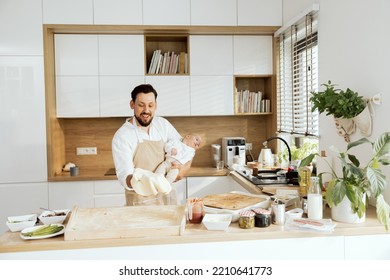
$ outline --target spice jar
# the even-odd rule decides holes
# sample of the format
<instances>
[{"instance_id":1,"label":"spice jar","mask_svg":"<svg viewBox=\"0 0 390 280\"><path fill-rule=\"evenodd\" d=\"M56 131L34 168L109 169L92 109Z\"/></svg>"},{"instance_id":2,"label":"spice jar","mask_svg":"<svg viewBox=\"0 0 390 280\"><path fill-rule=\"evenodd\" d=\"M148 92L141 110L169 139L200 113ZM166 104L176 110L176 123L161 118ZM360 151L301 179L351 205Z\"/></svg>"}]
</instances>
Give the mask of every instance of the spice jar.
<instances>
[{"instance_id":1,"label":"spice jar","mask_svg":"<svg viewBox=\"0 0 390 280\"><path fill-rule=\"evenodd\" d=\"M255 217L254 219L255 214L254 212L250 210L248 210L240 212L239 222L238 220L239 226L240 228L247 229L253 228L255 223Z\"/></svg>"},{"instance_id":2,"label":"spice jar","mask_svg":"<svg viewBox=\"0 0 390 280\"><path fill-rule=\"evenodd\" d=\"M271 211L267 209L259 208L252 210L256 213L255 216L255 227L266 227L270 226L272 222L272 218Z\"/></svg>"}]
</instances>

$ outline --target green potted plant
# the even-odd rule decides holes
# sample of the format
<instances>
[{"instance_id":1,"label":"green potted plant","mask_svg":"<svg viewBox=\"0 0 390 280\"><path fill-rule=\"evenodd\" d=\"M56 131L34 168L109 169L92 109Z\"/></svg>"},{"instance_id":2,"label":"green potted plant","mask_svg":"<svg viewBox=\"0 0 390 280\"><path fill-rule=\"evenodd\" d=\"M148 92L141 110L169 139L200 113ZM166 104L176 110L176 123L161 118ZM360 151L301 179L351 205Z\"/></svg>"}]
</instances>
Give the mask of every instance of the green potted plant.
<instances>
[{"instance_id":1,"label":"green potted plant","mask_svg":"<svg viewBox=\"0 0 390 280\"><path fill-rule=\"evenodd\" d=\"M313 104L312 111L317 109L320 114L326 112L326 115L332 115L336 118L350 119L356 116L362 112L366 108L366 103L362 96L359 96L357 92L355 92L348 88L345 91L340 89L336 89L334 84L333 84L329 80L327 84L322 84L322 86L325 86L325 90L317 92L312 92L312 97L311 95L310 100Z\"/></svg>"},{"instance_id":2,"label":"green potted plant","mask_svg":"<svg viewBox=\"0 0 390 280\"><path fill-rule=\"evenodd\" d=\"M359 140L349 143L345 152L338 152L338 158L340 161L342 169L340 177L330 165L333 179L329 182L326 191L326 201L331 208L335 207L342 203L346 198L349 200L352 212L356 214L360 219L365 216L368 199L373 198L376 203L376 212L379 222L384 225L387 231L390 223L390 207L386 202L382 194L386 187L386 177L381 168L382 165L390 165L389 153L390 147L390 132L385 132L378 137L374 142L370 142L366 137ZM351 153L352 148L364 144L370 144L372 149L372 154L366 165L362 165L356 156ZM318 152L308 156L302 160L300 166L305 166L311 162L315 157L319 156ZM322 186L322 174L319 174L320 180ZM333 217L333 208L332 210L332 219Z\"/></svg>"},{"instance_id":3,"label":"green potted plant","mask_svg":"<svg viewBox=\"0 0 390 280\"><path fill-rule=\"evenodd\" d=\"M347 142L349 142L349 135L355 133L355 124L358 126L364 136L369 136L371 133L371 118L366 100L356 92L348 88L346 90L336 89L334 84L329 80L327 84L321 84L326 87L324 91L312 92L311 94L310 100L313 104L312 111L318 110L319 113L326 113L326 115L333 115L338 132L339 136L344 136Z\"/></svg>"},{"instance_id":4,"label":"green potted plant","mask_svg":"<svg viewBox=\"0 0 390 280\"><path fill-rule=\"evenodd\" d=\"M290 144L291 157L291 161L293 162L300 161L304 158L313 153L316 153L318 150L318 144L315 142L310 141L306 141L298 148L294 143ZM288 162L288 158L289 156L288 151L289 150L285 149L278 153L279 162L281 163L285 162Z\"/></svg>"}]
</instances>

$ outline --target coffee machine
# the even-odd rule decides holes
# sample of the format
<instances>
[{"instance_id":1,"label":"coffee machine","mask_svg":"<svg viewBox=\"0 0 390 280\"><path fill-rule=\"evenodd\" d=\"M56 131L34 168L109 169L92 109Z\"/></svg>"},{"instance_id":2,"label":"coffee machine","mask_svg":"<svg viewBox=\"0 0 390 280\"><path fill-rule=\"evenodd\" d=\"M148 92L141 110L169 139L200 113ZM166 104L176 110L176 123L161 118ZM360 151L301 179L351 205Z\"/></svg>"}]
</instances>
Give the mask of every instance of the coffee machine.
<instances>
[{"instance_id":1,"label":"coffee machine","mask_svg":"<svg viewBox=\"0 0 390 280\"><path fill-rule=\"evenodd\" d=\"M222 160L223 160L226 167L230 168L234 165L232 164L237 164L243 166L245 165L246 153L246 147L245 138L241 137L223 137L222 140Z\"/></svg>"}]
</instances>

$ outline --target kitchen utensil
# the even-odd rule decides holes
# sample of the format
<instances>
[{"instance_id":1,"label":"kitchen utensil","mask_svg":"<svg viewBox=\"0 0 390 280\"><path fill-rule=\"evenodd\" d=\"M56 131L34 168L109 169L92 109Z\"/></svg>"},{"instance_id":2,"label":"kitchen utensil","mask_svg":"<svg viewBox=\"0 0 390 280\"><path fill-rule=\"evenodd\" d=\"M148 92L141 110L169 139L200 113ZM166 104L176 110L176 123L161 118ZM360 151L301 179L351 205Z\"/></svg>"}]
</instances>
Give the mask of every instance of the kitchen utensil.
<instances>
[{"instance_id":1,"label":"kitchen utensil","mask_svg":"<svg viewBox=\"0 0 390 280\"><path fill-rule=\"evenodd\" d=\"M258 159L258 162L261 163L264 168L273 166L272 165L272 152L270 148L263 148L260 152Z\"/></svg>"},{"instance_id":2,"label":"kitchen utensil","mask_svg":"<svg viewBox=\"0 0 390 280\"><path fill-rule=\"evenodd\" d=\"M285 221L285 205L283 202L279 201L275 201L272 205L271 203L272 211L273 223L277 225L284 225Z\"/></svg>"},{"instance_id":3,"label":"kitchen utensil","mask_svg":"<svg viewBox=\"0 0 390 280\"><path fill-rule=\"evenodd\" d=\"M217 194L205 196L203 199L203 202L205 206L217 208L233 210L242 209L262 202L266 200L264 197L260 197L252 196L244 194L236 193L225 193L221 194Z\"/></svg>"},{"instance_id":4,"label":"kitchen utensil","mask_svg":"<svg viewBox=\"0 0 390 280\"><path fill-rule=\"evenodd\" d=\"M31 215L12 216L8 217L7 220L6 224L11 231L11 232L15 232L20 231L26 228L34 226L37 220L37 215L35 214L29 214Z\"/></svg>"},{"instance_id":5,"label":"kitchen utensil","mask_svg":"<svg viewBox=\"0 0 390 280\"><path fill-rule=\"evenodd\" d=\"M69 209L64 209L62 210L51 210L43 211L38 218L44 224L63 224L67 216L70 211Z\"/></svg>"},{"instance_id":6,"label":"kitchen utensil","mask_svg":"<svg viewBox=\"0 0 390 280\"><path fill-rule=\"evenodd\" d=\"M220 214L224 213L228 214L232 214L232 222L237 222L239 219L239 214L241 211L248 210L261 207L264 208L268 208L270 204L270 197L266 195L259 195L241 192L237 191L233 191L232 194L240 194L252 197L262 198L264 200L258 203L254 204L253 204L243 208L239 209L232 210L228 209L219 208L204 206L204 212L207 213Z\"/></svg>"},{"instance_id":7,"label":"kitchen utensil","mask_svg":"<svg viewBox=\"0 0 390 280\"><path fill-rule=\"evenodd\" d=\"M211 145L212 149L212 154L215 167L219 168L218 167L218 164L221 160L221 145L217 144L213 144Z\"/></svg>"},{"instance_id":8,"label":"kitchen utensil","mask_svg":"<svg viewBox=\"0 0 390 280\"><path fill-rule=\"evenodd\" d=\"M77 166L73 166L75 167L70 167L70 176L78 176L79 174L79 167Z\"/></svg>"},{"instance_id":9,"label":"kitchen utensil","mask_svg":"<svg viewBox=\"0 0 390 280\"><path fill-rule=\"evenodd\" d=\"M206 214L203 219L202 222L207 229L210 230L226 230L229 226L231 222L232 218L232 214Z\"/></svg>"},{"instance_id":10,"label":"kitchen utensil","mask_svg":"<svg viewBox=\"0 0 390 280\"><path fill-rule=\"evenodd\" d=\"M186 222L185 217L185 206L181 205L160 205L156 206L119 207L102 208L81 208L75 207L71 212L70 218L65 230L65 240L77 240L108 239L138 237L175 236L183 234Z\"/></svg>"}]
</instances>

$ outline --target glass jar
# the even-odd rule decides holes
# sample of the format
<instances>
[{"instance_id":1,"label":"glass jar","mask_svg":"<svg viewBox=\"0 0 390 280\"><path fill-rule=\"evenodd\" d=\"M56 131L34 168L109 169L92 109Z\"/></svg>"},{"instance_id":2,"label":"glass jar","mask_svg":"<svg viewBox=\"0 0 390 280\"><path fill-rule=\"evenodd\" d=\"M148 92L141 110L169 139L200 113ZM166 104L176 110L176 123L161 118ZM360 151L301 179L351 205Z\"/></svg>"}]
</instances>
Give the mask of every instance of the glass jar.
<instances>
[{"instance_id":1,"label":"glass jar","mask_svg":"<svg viewBox=\"0 0 390 280\"><path fill-rule=\"evenodd\" d=\"M255 223L255 213L249 210L248 211L244 211L240 213L239 222L238 220L239 226L240 228L245 229L250 229L254 227Z\"/></svg>"}]
</instances>

